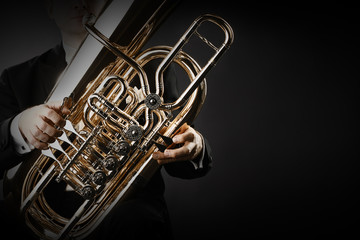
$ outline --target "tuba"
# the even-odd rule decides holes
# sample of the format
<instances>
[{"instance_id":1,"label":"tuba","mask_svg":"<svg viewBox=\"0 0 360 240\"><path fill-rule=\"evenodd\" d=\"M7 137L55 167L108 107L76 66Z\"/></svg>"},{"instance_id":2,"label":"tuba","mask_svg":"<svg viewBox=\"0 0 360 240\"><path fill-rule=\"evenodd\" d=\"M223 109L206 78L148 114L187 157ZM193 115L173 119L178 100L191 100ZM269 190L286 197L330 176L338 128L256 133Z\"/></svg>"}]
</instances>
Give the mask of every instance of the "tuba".
<instances>
[{"instance_id":1,"label":"tuba","mask_svg":"<svg viewBox=\"0 0 360 240\"><path fill-rule=\"evenodd\" d=\"M157 150L163 151L174 146L170 138L184 130L186 124L191 124L199 113L206 97L206 85L205 76L229 47L233 40L233 32L229 24L219 17L212 15L204 15L197 18L173 47L163 46L152 47L139 53L141 49L159 25L176 5L178 1L164 0L140 1L136 0L112 0L97 20L89 15L83 23L89 34L52 91L47 101L62 99L64 104L70 108L71 113L66 116L66 125L62 128L63 134L46 150L32 152L32 157L7 173L4 180L4 194L13 209L35 235L42 239L82 239L91 235L107 215L116 207L145 185L159 167L158 163L152 159L152 153ZM189 80L189 84L175 101L165 102L164 74L171 64L182 68ZM199 39L212 49L214 53L203 67L182 50L194 36ZM210 23L222 30L224 41L217 47L197 30L204 23ZM72 194L72 204L65 209L52 202L58 188L66 190ZM159 63L155 71L151 73L146 71L146 66L153 62ZM117 10L122 8L122 13Z\"/></svg>"}]
</instances>

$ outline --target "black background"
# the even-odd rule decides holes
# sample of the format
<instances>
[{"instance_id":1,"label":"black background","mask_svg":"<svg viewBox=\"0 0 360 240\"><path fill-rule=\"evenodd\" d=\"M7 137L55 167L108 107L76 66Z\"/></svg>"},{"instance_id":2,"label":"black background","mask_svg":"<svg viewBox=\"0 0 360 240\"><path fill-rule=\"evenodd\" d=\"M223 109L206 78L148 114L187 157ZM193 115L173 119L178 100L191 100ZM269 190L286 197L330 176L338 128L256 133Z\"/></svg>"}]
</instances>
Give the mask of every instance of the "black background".
<instances>
[{"instance_id":1,"label":"black background","mask_svg":"<svg viewBox=\"0 0 360 240\"><path fill-rule=\"evenodd\" d=\"M160 44L172 45L192 21L202 13L211 13L223 17L234 28L235 40L232 46L208 76L208 97L195 124L197 128L210 142L214 158L213 168L207 176L194 180L173 179L164 173L167 183L166 195L177 239L214 239L218 238L261 239L267 237L306 238L331 237L346 238L355 232L358 221L357 199L359 143L358 128L359 64L358 59L359 41L358 8L342 5L329 5L325 7L260 4L251 6L231 1L194 1L184 0L147 45ZM1 8L0 25L1 32L0 69L23 61L53 46L58 40L59 36L53 23L48 20L42 8L29 1L21 4L16 0Z\"/></svg>"}]
</instances>

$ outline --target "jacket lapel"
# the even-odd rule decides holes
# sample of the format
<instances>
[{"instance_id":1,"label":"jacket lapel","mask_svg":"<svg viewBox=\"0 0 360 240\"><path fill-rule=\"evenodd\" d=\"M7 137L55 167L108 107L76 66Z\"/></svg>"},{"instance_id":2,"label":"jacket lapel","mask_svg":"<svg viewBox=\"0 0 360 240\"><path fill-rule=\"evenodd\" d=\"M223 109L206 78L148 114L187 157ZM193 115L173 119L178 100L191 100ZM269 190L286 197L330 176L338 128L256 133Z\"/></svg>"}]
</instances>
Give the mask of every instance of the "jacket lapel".
<instances>
[{"instance_id":1,"label":"jacket lapel","mask_svg":"<svg viewBox=\"0 0 360 240\"><path fill-rule=\"evenodd\" d=\"M35 94L34 99L38 104L43 103L47 98L54 86L58 78L66 67L65 54L61 43L54 48L50 51L48 55L41 58L36 66L35 73L35 79L33 79L37 82L33 85L37 87L33 90Z\"/></svg>"}]
</instances>

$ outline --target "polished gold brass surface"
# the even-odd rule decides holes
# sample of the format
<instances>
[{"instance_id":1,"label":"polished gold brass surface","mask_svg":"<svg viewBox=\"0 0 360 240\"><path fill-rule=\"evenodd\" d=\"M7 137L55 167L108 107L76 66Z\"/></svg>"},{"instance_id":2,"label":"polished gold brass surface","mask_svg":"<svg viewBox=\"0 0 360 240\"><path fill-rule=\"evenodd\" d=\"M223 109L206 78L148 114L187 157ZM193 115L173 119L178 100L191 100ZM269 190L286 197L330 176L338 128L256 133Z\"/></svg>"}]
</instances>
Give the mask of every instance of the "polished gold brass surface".
<instances>
[{"instance_id":1,"label":"polished gold brass surface","mask_svg":"<svg viewBox=\"0 0 360 240\"><path fill-rule=\"evenodd\" d=\"M81 84L82 88L76 87L72 95L65 99L72 100L71 112L66 118L66 124L63 130L63 135L39 155L21 165L17 174L22 181L20 190L8 191L7 197L14 200L17 195L22 196L18 206L27 226L38 236L45 239L81 239L90 235L113 208L129 197L135 191L147 183L159 166L152 158L152 153L161 145L169 147L164 140L172 137L179 132L184 124L191 124L199 113L206 97L206 85L205 76L231 44L233 40L232 28L222 18L212 15L204 15L197 18L174 47L160 46L148 49L138 54L139 49L144 45L157 21L158 8L127 46L118 45L100 33L92 23L86 23L85 27L92 36L103 44L115 56L115 60L100 70L94 79ZM189 78L189 85L175 102L164 102L164 82L163 75L170 64L180 66ZM216 52L204 66L200 66L192 57L181 50L193 36L199 38ZM224 41L220 46L216 46L197 32L197 28L204 22L210 22L219 27L224 34ZM153 62L161 62L154 76L148 76L145 66ZM59 193L72 197L71 207L61 198ZM7 184L15 184L14 180L7 178Z\"/></svg>"}]
</instances>

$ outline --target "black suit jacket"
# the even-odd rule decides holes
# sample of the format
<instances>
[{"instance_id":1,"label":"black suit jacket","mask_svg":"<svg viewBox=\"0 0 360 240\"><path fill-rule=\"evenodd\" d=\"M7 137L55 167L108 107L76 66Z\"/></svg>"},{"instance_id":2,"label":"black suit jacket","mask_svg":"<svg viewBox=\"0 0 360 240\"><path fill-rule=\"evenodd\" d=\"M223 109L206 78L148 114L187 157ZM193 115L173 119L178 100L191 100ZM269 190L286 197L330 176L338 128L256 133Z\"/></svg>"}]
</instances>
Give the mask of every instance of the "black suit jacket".
<instances>
[{"instance_id":1,"label":"black suit jacket","mask_svg":"<svg viewBox=\"0 0 360 240\"><path fill-rule=\"evenodd\" d=\"M52 89L56 80L66 66L64 49L60 43L59 45L37 57L8 69L4 70L0 78L0 162L1 178L4 171L13 167L19 163L26 160L29 154L20 155L15 151L10 133L10 125L13 118L19 113L32 106L44 103L48 95ZM206 140L205 155L203 160L204 168L196 170L190 162L185 162L173 163L165 165L165 169L170 175L181 178L196 178L205 175L211 167L211 160L210 149ZM148 185L145 192L158 193L163 193L164 184L159 170ZM169 75L165 81L165 92L168 96L164 97L170 99L176 97L176 78Z\"/></svg>"},{"instance_id":2,"label":"black suit jacket","mask_svg":"<svg viewBox=\"0 0 360 240\"><path fill-rule=\"evenodd\" d=\"M55 83L56 79L66 66L65 57L65 52L60 44L53 48L43 54L18 65L9 68L4 70L0 78L0 99L1 103L0 108L0 168L2 172L16 165L27 158L27 154L23 155L19 155L14 149L11 136L10 135L10 127L11 121L17 114L30 107L43 103L47 97Z\"/></svg>"}]
</instances>

